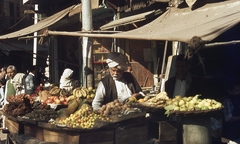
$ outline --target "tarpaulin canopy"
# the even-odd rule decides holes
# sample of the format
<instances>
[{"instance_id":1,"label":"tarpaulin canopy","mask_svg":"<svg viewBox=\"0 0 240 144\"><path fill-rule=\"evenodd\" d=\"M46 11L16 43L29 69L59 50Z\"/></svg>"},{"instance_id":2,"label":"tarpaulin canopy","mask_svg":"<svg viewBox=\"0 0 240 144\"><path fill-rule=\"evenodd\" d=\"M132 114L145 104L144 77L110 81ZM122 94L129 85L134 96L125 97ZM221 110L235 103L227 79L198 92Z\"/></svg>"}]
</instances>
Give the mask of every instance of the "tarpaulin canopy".
<instances>
[{"instance_id":1,"label":"tarpaulin canopy","mask_svg":"<svg viewBox=\"0 0 240 144\"><path fill-rule=\"evenodd\" d=\"M153 21L143 26L136 29L125 32L118 33L112 34L89 34L78 32L53 32L49 31L48 34L53 35L61 35L82 36L91 37L114 38L136 39L143 40L163 40L174 41L187 42L187 43L191 40L193 36L197 36L202 38L202 40L209 41L213 40L215 38L235 25L240 22L240 0L229 0L225 1L216 3L210 3L203 6L197 9L193 10L189 8L185 8L181 9L172 7L163 14L157 18Z\"/></svg>"},{"instance_id":2,"label":"tarpaulin canopy","mask_svg":"<svg viewBox=\"0 0 240 144\"><path fill-rule=\"evenodd\" d=\"M61 19L69 13L72 8L74 8L75 5L74 5L72 6L71 6L51 16L43 20L42 20L35 24L22 29L8 34L2 35L0 36L0 40L3 39L15 38L18 37L27 35L38 31L51 25L55 23Z\"/></svg>"},{"instance_id":3,"label":"tarpaulin canopy","mask_svg":"<svg viewBox=\"0 0 240 144\"><path fill-rule=\"evenodd\" d=\"M156 11L157 10L154 10L150 11L139 14L127 17L122 18L117 20L112 21L100 27L101 30L111 29L112 28L123 25L127 25L128 24L137 22L145 20L152 17L156 15L160 15L160 13L162 13L160 10Z\"/></svg>"}]
</instances>

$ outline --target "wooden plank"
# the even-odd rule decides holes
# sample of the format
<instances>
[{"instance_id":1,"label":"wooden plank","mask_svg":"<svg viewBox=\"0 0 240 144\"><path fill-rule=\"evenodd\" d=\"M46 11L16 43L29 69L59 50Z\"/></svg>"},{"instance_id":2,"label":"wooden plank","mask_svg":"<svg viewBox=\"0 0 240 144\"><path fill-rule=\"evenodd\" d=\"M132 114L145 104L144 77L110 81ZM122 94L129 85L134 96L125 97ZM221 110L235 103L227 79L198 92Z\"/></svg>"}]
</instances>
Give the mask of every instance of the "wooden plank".
<instances>
[{"instance_id":1,"label":"wooden plank","mask_svg":"<svg viewBox=\"0 0 240 144\"><path fill-rule=\"evenodd\" d=\"M27 135L35 138L39 140L42 140L43 142L43 128L38 127L37 125L25 124L24 125L24 135Z\"/></svg>"},{"instance_id":2,"label":"wooden plank","mask_svg":"<svg viewBox=\"0 0 240 144\"><path fill-rule=\"evenodd\" d=\"M32 124L37 125L37 121L35 120L30 119L18 116L17 119L18 121L24 123L28 124Z\"/></svg>"},{"instance_id":3,"label":"wooden plank","mask_svg":"<svg viewBox=\"0 0 240 144\"><path fill-rule=\"evenodd\" d=\"M148 135L148 128L147 123L143 121L143 122L137 125L130 127L118 127L115 131L115 144L135 144L140 143L146 141L147 141Z\"/></svg>"},{"instance_id":4,"label":"wooden plank","mask_svg":"<svg viewBox=\"0 0 240 144\"><path fill-rule=\"evenodd\" d=\"M60 144L64 144L68 143L75 144L79 144L79 133L61 131L59 130L55 130L43 129L43 137L44 141L50 142L54 142Z\"/></svg>"},{"instance_id":5,"label":"wooden plank","mask_svg":"<svg viewBox=\"0 0 240 144\"><path fill-rule=\"evenodd\" d=\"M57 144L57 143L42 141L37 139L33 137L28 136L20 134L21 135L17 134L11 134L9 137L13 143L22 144L34 144L32 143L37 144Z\"/></svg>"},{"instance_id":6,"label":"wooden plank","mask_svg":"<svg viewBox=\"0 0 240 144\"><path fill-rule=\"evenodd\" d=\"M107 143L112 144L114 143L114 129L110 129L112 130L102 130L96 131L98 130L88 132L84 132L80 134L80 137L79 144L106 144L104 143L109 144Z\"/></svg>"},{"instance_id":7,"label":"wooden plank","mask_svg":"<svg viewBox=\"0 0 240 144\"><path fill-rule=\"evenodd\" d=\"M23 126L21 122L16 122L12 120L7 117L6 116L5 123L5 124L8 129L10 133L23 134L24 130L23 131Z\"/></svg>"},{"instance_id":8,"label":"wooden plank","mask_svg":"<svg viewBox=\"0 0 240 144\"><path fill-rule=\"evenodd\" d=\"M162 122L158 122L159 126L159 138L160 142L170 142L174 143L172 142L176 143L177 141L177 122L173 121L160 121Z\"/></svg>"},{"instance_id":9,"label":"wooden plank","mask_svg":"<svg viewBox=\"0 0 240 144\"><path fill-rule=\"evenodd\" d=\"M57 130L61 130L63 128L58 127L54 124L43 122L38 122L38 126L45 129Z\"/></svg>"}]
</instances>

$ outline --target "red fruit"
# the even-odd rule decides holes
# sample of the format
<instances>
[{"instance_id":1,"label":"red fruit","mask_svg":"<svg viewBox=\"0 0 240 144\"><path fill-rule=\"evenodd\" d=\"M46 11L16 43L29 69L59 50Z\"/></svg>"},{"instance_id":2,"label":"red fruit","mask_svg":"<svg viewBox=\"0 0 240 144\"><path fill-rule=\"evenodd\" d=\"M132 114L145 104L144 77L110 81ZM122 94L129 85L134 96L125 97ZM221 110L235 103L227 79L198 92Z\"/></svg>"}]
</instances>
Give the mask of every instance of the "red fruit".
<instances>
[{"instance_id":1,"label":"red fruit","mask_svg":"<svg viewBox=\"0 0 240 144\"><path fill-rule=\"evenodd\" d=\"M66 101L63 102L64 105L68 105L68 102Z\"/></svg>"},{"instance_id":2,"label":"red fruit","mask_svg":"<svg viewBox=\"0 0 240 144\"><path fill-rule=\"evenodd\" d=\"M47 99L46 103L49 104L51 104L53 101L51 99Z\"/></svg>"},{"instance_id":3,"label":"red fruit","mask_svg":"<svg viewBox=\"0 0 240 144\"><path fill-rule=\"evenodd\" d=\"M59 99L55 99L55 104L61 104L61 101Z\"/></svg>"},{"instance_id":4,"label":"red fruit","mask_svg":"<svg viewBox=\"0 0 240 144\"><path fill-rule=\"evenodd\" d=\"M64 102L65 100L64 96L63 98L62 96L60 99L61 102Z\"/></svg>"}]
</instances>

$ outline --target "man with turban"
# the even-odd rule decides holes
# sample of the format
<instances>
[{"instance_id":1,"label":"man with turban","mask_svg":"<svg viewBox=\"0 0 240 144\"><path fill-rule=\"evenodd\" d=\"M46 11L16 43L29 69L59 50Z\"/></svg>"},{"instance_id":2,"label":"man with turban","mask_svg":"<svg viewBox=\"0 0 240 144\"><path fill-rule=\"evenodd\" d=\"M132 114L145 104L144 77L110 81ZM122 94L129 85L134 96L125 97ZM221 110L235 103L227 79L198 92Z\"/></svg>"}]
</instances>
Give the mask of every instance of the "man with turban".
<instances>
[{"instance_id":1,"label":"man with turban","mask_svg":"<svg viewBox=\"0 0 240 144\"><path fill-rule=\"evenodd\" d=\"M109 69L109 75L105 76L99 83L96 92L95 97L92 103L93 109L96 110L100 109L101 106L115 100L116 98L120 102L124 102L128 100L128 98L133 97L137 99L145 95L141 92L142 90L141 88L134 77L131 73L125 71L128 65L128 60L126 56L120 53L114 52L112 52L108 54L106 61L108 65Z\"/></svg>"}]
</instances>

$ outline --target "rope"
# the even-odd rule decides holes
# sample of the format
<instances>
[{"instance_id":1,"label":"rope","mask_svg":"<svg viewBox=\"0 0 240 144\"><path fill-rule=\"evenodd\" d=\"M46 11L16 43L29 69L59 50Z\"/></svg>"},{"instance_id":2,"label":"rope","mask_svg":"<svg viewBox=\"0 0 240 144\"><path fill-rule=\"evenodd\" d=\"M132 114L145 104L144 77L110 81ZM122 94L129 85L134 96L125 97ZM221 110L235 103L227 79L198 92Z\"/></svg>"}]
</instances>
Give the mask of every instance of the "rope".
<instances>
[{"instance_id":1,"label":"rope","mask_svg":"<svg viewBox=\"0 0 240 144\"><path fill-rule=\"evenodd\" d=\"M204 74L206 75L206 72L204 63L203 59L199 53L198 51L201 49L203 49L204 45L204 42L200 37L194 36L190 41L188 44L188 47L185 54L185 58L190 59L192 58L195 53L199 60L199 62L202 66Z\"/></svg>"}]
</instances>

